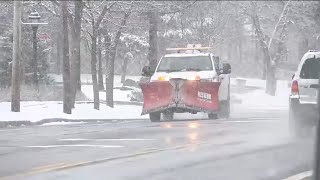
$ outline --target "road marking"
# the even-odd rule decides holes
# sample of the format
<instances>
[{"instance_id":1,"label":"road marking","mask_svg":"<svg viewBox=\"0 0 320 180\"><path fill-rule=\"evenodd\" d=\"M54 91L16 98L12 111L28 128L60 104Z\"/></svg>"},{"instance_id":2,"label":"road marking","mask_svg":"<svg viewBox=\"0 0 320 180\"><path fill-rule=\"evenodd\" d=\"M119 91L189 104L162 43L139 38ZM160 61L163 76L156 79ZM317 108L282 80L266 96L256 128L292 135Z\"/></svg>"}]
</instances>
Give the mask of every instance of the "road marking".
<instances>
[{"instance_id":1,"label":"road marking","mask_svg":"<svg viewBox=\"0 0 320 180\"><path fill-rule=\"evenodd\" d=\"M137 157L150 154L167 151L172 150L177 150L186 148L191 147L195 145L213 145L212 143L206 142L200 142L196 143L191 143L170 147L160 149L156 148L144 149L143 151L139 151L135 153L126 155L99 159L91 161L84 161L76 163L63 164L60 166L48 165L49 168L43 168L39 167L39 170L33 170L12 175L8 176L0 177L0 179L16 179L30 175L38 174L55 171L59 171L71 169L86 166L91 165L108 162L118 160L129 158ZM275 148L283 147L288 145L291 143L287 143L285 144L281 144L276 146L264 148L262 149L258 148L248 152L237 153L231 156L236 156L248 154L252 154L252 152L262 151L260 150L266 151ZM237 142L237 141L233 142L228 143L233 144ZM226 157L218 158L217 159L217 160L225 158ZM293 179L283 179L286 180L291 180ZM293 180L298 180L299 179L295 179ZM221 143L216 143L219 144ZM230 155L229 158L231 157Z\"/></svg>"},{"instance_id":2,"label":"road marking","mask_svg":"<svg viewBox=\"0 0 320 180\"><path fill-rule=\"evenodd\" d=\"M36 167L31 169L35 171L37 170L40 170L45 169L58 167L66 164L64 163L55 163L57 164L52 164Z\"/></svg>"},{"instance_id":3,"label":"road marking","mask_svg":"<svg viewBox=\"0 0 320 180\"><path fill-rule=\"evenodd\" d=\"M68 138L70 139L66 138L68 139L59 139L59 141L152 141L156 139L138 139L140 138L134 139L130 138L116 139L90 139L74 138Z\"/></svg>"},{"instance_id":4,"label":"road marking","mask_svg":"<svg viewBox=\"0 0 320 180\"><path fill-rule=\"evenodd\" d=\"M276 117L250 117L247 119L254 120L279 120L282 118Z\"/></svg>"},{"instance_id":5,"label":"road marking","mask_svg":"<svg viewBox=\"0 0 320 180\"><path fill-rule=\"evenodd\" d=\"M265 123L274 122L278 122L275 120L228 120L224 121L216 121L220 123L220 122L223 123Z\"/></svg>"},{"instance_id":6,"label":"road marking","mask_svg":"<svg viewBox=\"0 0 320 180\"><path fill-rule=\"evenodd\" d=\"M31 146L24 146L22 147L33 148L50 148L65 147L88 147L103 148L121 148L125 146L115 145L99 145L83 144L71 144L69 145L47 145Z\"/></svg>"},{"instance_id":7,"label":"road marking","mask_svg":"<svg viewBox=\"0 0 320 180\"><path fill-rule=\"evenodd\" d=\"M171 147L161 149L155 148L146 149L142 151L127 155L122 156L118 156L109 158L105 158L91 161L84 161L76 163L70 163L66 164L62 163L60 166L55 164L51 165L47 165L47 167L44 166L36 168L30 171L19 173L13 175L2 177L0 177L0 179L16 179L27 176L38 174L55 171L71 169L79 167L81 167L96 164L118 160L135 157L139 157L139 156L151 154L170 150L176 150L181 149L197 144L199 145L204 144L209 144L207 143L197 143L193 144L187 144Z\"/></svg>"},{"instance_id":8,"label":"road marking","mask_svg":"<svg viewBox=\"0 0 320 180\"><path fill-rule=\"evenodd\" d=\"M307 171L303 172L299 174L297 174L293 176L291 176L287 178L283 179L284 180L303 180L305 178L311 177L312 175L312 171Z\"/></svg>"},{"instance_id":9,"label":"road marking","mask_svg":"<svg viewBox=\"0 0 320 180\"><path fill-rule=\"evenodd\" d=\"M127 123L138 122L147 121L145 120L128 120L130 121L126 120L128 121L122 121L118 122L118 124Z\"/></svg>"}]
</instances>

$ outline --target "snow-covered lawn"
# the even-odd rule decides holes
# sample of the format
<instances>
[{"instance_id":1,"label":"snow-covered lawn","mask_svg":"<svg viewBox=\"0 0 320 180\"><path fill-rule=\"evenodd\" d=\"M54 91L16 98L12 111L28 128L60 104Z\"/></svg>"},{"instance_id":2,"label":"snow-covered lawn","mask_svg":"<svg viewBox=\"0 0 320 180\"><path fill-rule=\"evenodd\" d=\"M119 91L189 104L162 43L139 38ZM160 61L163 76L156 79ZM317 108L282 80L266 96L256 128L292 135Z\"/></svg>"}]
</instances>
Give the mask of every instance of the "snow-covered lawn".
<instances>
[{"instance_id":1,"label":"snow-covered lawn","mask_svg":"<svg viewBox=\"0 0 320 180\"><path fill-rule=\"evenodd\" d=\"M1 113L0 121L26 121L37 122L44 119L72 119L76 120L89 119L97 120L114 119L133 119L148 118L148 116L141 116L141 106L127 105L121 105L110 108L101 103L100 110L95 110L92 103L85 103L77 104L71 115L66 114L62 113L63 105L59 102L21 102L21 112L10 112L10 102L2 102L0 105L0 115Z\"/></svg>"},{"instance_id":2,"label":"snow-covered lawn","mask_svg":"<svg viewBox=\"0 0 320 180\"><path fill-rule=\"evenodd\" d=\"M119 89L114 89L114 101L118 101L129 102L130 100L129 95L131 91L129 91L131 90L123 91ZM94 95L93 94L93 86L91 85L82 85L82 91L89 100L93 100ZM106 92L104 92L100 91L99 94L100 100L105 101L106 99Z\"/></svg>"},{"instance_id":3,"label":"snow-covered lawn","mask_svg":"<svg viewBox=\"0 0 320 180\"><path fill-rule=\"evenodd\" d=\"M97 120L130 119L147 119L148 115L140 116L142 108L143 107L134 105L117 105L113 108L109 108L103 103L101 103L100 110L95 110L92 103L83 103L77 102L76 106L71 115L62 113L62 103L53 101L48 102L32 101L21 102L21 112L17 113L9 111L11 106L10 102L4 102L0 103L0 115L1 113L0 121L25 121L38 122L45 119L53 119L82 120L87 119ZM252 90L239 93L236 92L236 87L232 92L232 97L236 98L241 100L241 104L234 104L235 109L232 110L235 112L244 111L250 113L250 110L257 109L263 110L274 109L284 110L288 108L288 98L290 90L288 86L288 81L278 81L276 96L271 96L264 93L265 81L257 79L246 79L246 86L257 87ZM131 91L122 91L118 89L115 89L114 94L114 101L130 101L128 95ZM93 100L92 85L83 85L82 90L85 95L91 100ZM120 80L120 76L116 76L115 83L116 88L121 86ZM100 91L100 97L102 101L105 100L105 93ZM236 80L232 78L231 84L236 86ZM138 77L129 77L136 80L140 79ZM201 116L206 117L206 115L200 115ZM174 117L178 117L181 115L177 115Z\"/></svg>"},{"instance_id":4,"label":"snow-covered lawn","mask_svg":"<svg viewBox=\"0 0 320 180\"><path fill-rule=\"evenodd\" d=\"M282 80L278 80L277 83L277 88L276 95L274 96L269 95L265 93L265 82L264 80L256 79L246 79L247 81L246 85L248 86L259 87L259 89L251 91L247 93L241 94L234 93L233 96L237 98L241 99L242 102L240 106L245 108L252 109L266 109L264 110L273 109L287 109L289 101L288 101L290 90L288 86L288 81ZM230 82L235 85L235 80L234 79Z\"/></svg>"}]
</instances>

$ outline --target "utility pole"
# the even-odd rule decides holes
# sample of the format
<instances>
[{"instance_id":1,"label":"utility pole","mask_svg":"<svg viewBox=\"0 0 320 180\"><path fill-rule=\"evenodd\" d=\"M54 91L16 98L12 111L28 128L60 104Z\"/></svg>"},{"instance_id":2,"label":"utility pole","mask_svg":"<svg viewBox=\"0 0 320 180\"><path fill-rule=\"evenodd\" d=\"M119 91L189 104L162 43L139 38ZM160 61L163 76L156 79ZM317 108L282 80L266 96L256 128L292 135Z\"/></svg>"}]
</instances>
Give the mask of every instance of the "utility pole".
<instances>
[{"instance_id":1,"label":"utility pole","mask_svg":"<svg viewBox=\"0 0 320 180\"><path fill-rule=\"evenodd\" d=\"M20 55L21 51L20 46L20 41L21 35L20 37L21 30L20 32L21 25L22 5L22 1L16 1L18 0L14 1L14 8L13 29L13 54L12 75L11 96L11 111L16 112L20 112L20 63L21 59Z\"/></svg>"}]
</instances>

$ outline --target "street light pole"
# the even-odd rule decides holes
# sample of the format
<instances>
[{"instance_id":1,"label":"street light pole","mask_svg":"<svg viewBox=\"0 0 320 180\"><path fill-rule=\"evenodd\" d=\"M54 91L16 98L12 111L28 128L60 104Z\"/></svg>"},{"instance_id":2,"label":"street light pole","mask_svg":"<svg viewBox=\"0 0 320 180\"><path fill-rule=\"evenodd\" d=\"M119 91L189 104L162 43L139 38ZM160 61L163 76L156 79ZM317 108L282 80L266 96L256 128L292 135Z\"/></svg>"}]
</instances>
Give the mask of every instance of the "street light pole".
<instances>
[{"instance_id":1,"label":"street light pole","mask_svg":"<svg viewBox=\"0 0 320 180\"><path fill-rule=\"evenodd\" d=\"M36 88L37 86L38 88L38 73L37 64L38 66L37 57L37 36L38 26L34 26L33 28L32 26L33 34L33 58L32 62L33 74L33 82Z\"/></svg>"},{"instance_id":2,"label":"street light pole","mask_svg":"<svg viewBox=\"0 0 320 180\"><path fill-rule=\"evenodd\" d=\"M41 17L38 12L35 11L30 14L29 19L30 19L32 23L31 24L33 32L33 53L32 68L33 74L32 78L34 86L37 88L38 88L38 71L37 64L38 66L37 55L37 33L39 25L39 22Z\"/></svg>"}]
</instances>

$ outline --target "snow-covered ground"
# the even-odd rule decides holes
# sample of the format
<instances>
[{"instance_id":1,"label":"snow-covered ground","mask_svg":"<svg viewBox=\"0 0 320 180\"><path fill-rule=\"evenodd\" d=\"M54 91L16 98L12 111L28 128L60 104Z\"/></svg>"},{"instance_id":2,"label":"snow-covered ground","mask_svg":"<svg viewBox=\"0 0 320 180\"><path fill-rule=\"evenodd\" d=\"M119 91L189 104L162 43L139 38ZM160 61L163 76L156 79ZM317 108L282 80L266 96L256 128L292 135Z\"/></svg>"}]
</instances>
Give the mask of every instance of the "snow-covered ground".
<instances>
[{"instance_id":1,"label":"snow-covered ground","mask_svg":"<svg viewBox=\"0 0 320 180\"><path fill-rule=\"evenodd\" d=\"M130 100L129 95L131 91L123 91L119 89L114 89L114 101L116 101L129 102ZM93 86L91 85L82 85L82 91L89 100L93 100L94 95L93 94ZM105 101L106 99L106 92L101 92L100 90L99 95L101 101Z\"/></svg>"},{"instance_id":2,"label":"snow-covered ground","mask_svg":"<svg viewBox=\"0 0 320 180\"><path fill-rule=\"evenodd\" d=\"M259 89L251 91L248 93L241 94L233 93L232 95L242 101L241 106L242 108L255 109L265 109L263 110L272 109L287 109L289 101L288 101L290 90L289 86L288 85L288 81L280 80L277 81L277 88L276 95L274 96L269 95L265 93L265 82L264 80L256 79L246 79L247 81L246 85L249 86L255 87L259 87ZM231 80L231 84L236 84L235 79Z\"/></svg>"},{"instance_id":3,"label":"snow-covered ground","mask_svg":"<svg viewBox=\"0 0 320 180\"><path fill-rule=\"evenodd\" d=\"M21 102L21 112L17 113L10 111L10 102L4 102L0 103L0 115L1 113L0 121L26 121L37 122L46 119L57 119L80 120L88 119L97 120L128 119L147 119L148 115L140 116L142 108L143 107L135 105L117 105L113 108L109 108L105 104L101 103L100 110L95 110L92 103L77 103L76 106L71 115L62 113L62 102L48 102L30 101L28 102ZM232 96L241 100L241 104L235 104L236 107L232 108L233 112L245 111L250 113L250 110L257 109L263 110L274 109L284 110L288 108L288 96L290 91L287 81L278 81L276 96L271 96L264 93L265 81L257 79L246 79L246 86L257 87L249 92L239 93L233 91ZM115 89L114 94L114 101L129 101L128 95L131 91L122 91L118 89ZM92 89L92 85L83 85L82 89L84 94L90 99L93 99ZM120 76L116 76L115 83L116 88L121 86L120 80ZM105 100L105 93L100 91L100 97L102 101ZM206 118L207 115L199 113L196 118ZM175 118L183 118L186 116L178 114ZM231 84L236 86L236 80L232 79ZM129 77L136 80L140 79L138 77ZM189 113L187 117L191 117Z\"/></svg>"},{"instance_id":4,"label":"snow-covered ground","mask_svg":"<svg viewBox=\"0 0 320 180\"><path fill-rule=\"evenodd\" d=\"M62 119L72 119L76 120L89 119L97 120L114 119L130 119L149 118L146 116L141 116L141 111L142 107L133 105L121 105L110 108L105 105L101 104L100 110L95 110L92 103L85 103L77 104L71 115L66 114L62 113L63 105L59 102L21 102L21 112L10 112L10 102L4 102L0 104L0 115L1 113L0 121L27 121L36 122L45 119L51 119L55 118Z\"/></svg>"}]
</instances>

